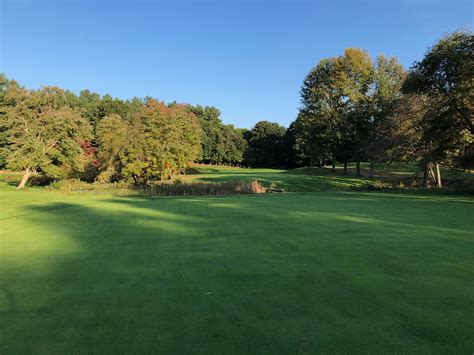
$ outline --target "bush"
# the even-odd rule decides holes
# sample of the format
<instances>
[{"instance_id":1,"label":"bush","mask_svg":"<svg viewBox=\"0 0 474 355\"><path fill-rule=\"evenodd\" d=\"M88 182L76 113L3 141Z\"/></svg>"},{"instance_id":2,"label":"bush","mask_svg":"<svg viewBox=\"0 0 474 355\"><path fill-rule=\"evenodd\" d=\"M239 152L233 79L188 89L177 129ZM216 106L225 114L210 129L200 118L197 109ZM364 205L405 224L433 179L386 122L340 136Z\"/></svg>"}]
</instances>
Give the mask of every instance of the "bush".
<instances>
[{"instance_id":1,"label":"bush","mask_svg":"<svg viewBox=\"0 0 474 355\"><path fill-rule=\"evenodd\" d=\"M30 186L46 186L52 183L53 179L43 174L35 174L29 179L28 184Z\"/></svg>"},{"instance_id":2,"label":"bush","mask_svg":"<svg viewBox=\"0 0 474 355\"><path fill-rule=\"evenodd\" d=\"M175 183L166 182L153 185L140 189L137 188L124 182L106 183L89 183L76 179L66 179L54 182L46 188L69 193L81 191L97 191L120 190L128 189L133 190L135 194L140 193L144 195L157 196L176 196L199 195L223 195L246 194L261 194L267 191L257 180L250 183L238 182L214 183L184 183L178 179Z\"/></svg>"},{"instance_id":3,"label":"bush","mask_svg":"<svg viewBox=\"0 0 474 355\"><path fill-rule=\"evenodd\" d=\"M50 184L47 188L53 190L59 190L65 192L70 192L80 190L90 190L92 185L92 184L87 183L82 181L78 179L66 179L62 180L56 181Z\"/></svg>"},{"instance_id":4,"label":"bush","mask_svg":"<svg viewBox=\"0 0 474 355\"><path fill-rule=\"evenodd\" d=\"M385 190L392 189L393 187L393 185L389 183L379 181L375 181L366 185L367 190Z\"/></svg>"},{"instance_id":5,"label":"bush","mask_svg":"<svg viewBox=\"0 0 474 355\"><path fill-rule=\"evenodd\" d=\"M66 179L64 180L60 180L52 183L46 188L53 190L58 190L64 192L89 191L102 191L124 189L129 189L129 184L123 182L107 183L88 183L84 181L77 179Z\"/></svg>"},{"instance_id":6,"label":"bush","mask_svg":"<svg viewBox=\"0 0 474 355\"><path fill-rule=\"evenodd\" d=\"M11 184L18 184L22 177L22 173L6 171L0 171L0 181L3 182Z\"/></svg>"},{"instance_id":7,"label":"bush","mask_svg":"<svg viewBox=\"0 0 474 355\"><path fill-rule=\"evenodd\" d=\"M180 182L172 184L168 183L153 185L145 189L144 192L152 196L169 196L218 195L252 194L258 194L265 193L266 189L257 181L253 181L250 183L236 182L214 183L191 183L189 184Z\"/></svg>"},{"instance_id":8,"label":"bush","mask_svg":"<svg viewBox=\"0 0 474 355\"><path fill-rule=\"evenodd\" d=\"M95 178L95 182L99 183L100 184L105 184L110 182L115 174L115 170L111 167L110 167L105 170L99 173L97 177Z\"/></svg>"},{"instance_id":9,"label":"bush","mask_svg":"<svg viewBox=\"0 0 474 355\"><path fill-rule=\"evenodd\" d=\"M265 193L267 190L259 183L261 182L256 181L252 181L250 184L250 193L254 194L258 194Z\"/></svg>"}]
</instances>

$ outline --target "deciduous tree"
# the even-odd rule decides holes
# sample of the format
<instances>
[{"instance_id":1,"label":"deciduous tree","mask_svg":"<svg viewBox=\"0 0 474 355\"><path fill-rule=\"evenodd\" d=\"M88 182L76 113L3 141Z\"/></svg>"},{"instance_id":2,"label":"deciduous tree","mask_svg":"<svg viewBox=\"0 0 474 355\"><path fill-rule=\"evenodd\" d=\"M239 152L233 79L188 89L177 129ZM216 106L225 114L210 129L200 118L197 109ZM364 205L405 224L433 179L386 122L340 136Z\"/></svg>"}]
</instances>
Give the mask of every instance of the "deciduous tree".
<instances>
[{"instance_id":1,"label":"deciduous tree","mask_svg":"<svg viewBox=\"0 0 474 355\"><path fill-rule=\"evenodd\" d=\"M459 31L444 37L430 49L422 60L414 64L403 87L403 91L408 94L422 96L426 103L421 125L424 131L421 138L426 149L426 153L422 161L424 173L424 186L428 184L427 173L433 171L430 166L434 165L434 170L433 179L438 187L441 187L441 177L439 164L452 165L456 164L460 157L466 158L466 153L472 152L472 146L474 142L474 36L469 32Z\"/></svg>"},{"instance_id":2,"label":"deciduous tree","mask_svg":"<svg viewBox=\"0 0 474 355\"><path fill-rule=\"evenodd\" d=\"M278 124L267 121L260 121L255 126L248 134L247 140L248 142L248 149L246 153L245 160L250 166L267 167L276 167L285 165L284 156L284 138L286 129Z\"/></svg>"},{"instance_id":3,"label":"deciduous tree","mask_svg":"<svg viewBox=\"0 0 474 355\"><path fill-rule=\"evenodd\" d=\"M100 152L103 163L103 171L99 178L106 180L115 177L131 178L136 184L144 185L155 180L166 180L174 178L176 174L181 173L197 158L200 150L200 137L201 131L195 115L184 105L175 104L167 107L164 103L149 99L146 104L135 116L130 124L117 115L111 115L104 118L97 127L98 139L100 146Z\"/></svg>"},{"instance_id":4,"label":"deciduous tree","mask_svg":"<svg viewBox=\"0 0 474 355\"><path fill-rule=\"evenodd\" d=\"M373 171L373 162L386 160L385 148L393 144L392 138L397 136L394 131L395 136L389 135L387 129L388 127L395 128L390 122L386 123L393 111L396 109L400 112L401 107L396 105L402 102L409 103L403 100L400 90L406 77L404 69L395 57L388 58L383 55L378 55L374 70L374 77L372 99L372 113L369 125L369 136L367 144L367 154L370 160L370 169L369 176L372 177Z\"/></svg>"},{"instance_id":5,"label":"deciduous tree","mask_svg":"<svg viewBox=\"0 0 474 355\"><path fill-rule=\"evenodd\" d=\"M83 169L81 158L82 150L79 142L90 139L91 135L89 123L82 117L80 112L64 104L67 100L63 90L53 87L46 87L39 90L29 90L16 86L10 86L7 91L4 98L6 102L4 118L2 120L2 129L6 134L7 145L6 150L6 157L7 165L10 169L23 171L23 176L18 187L23 188L32 174L38 170L51 177L60 177L70 169L79 171Z\"/></svg>"}]
</instances>

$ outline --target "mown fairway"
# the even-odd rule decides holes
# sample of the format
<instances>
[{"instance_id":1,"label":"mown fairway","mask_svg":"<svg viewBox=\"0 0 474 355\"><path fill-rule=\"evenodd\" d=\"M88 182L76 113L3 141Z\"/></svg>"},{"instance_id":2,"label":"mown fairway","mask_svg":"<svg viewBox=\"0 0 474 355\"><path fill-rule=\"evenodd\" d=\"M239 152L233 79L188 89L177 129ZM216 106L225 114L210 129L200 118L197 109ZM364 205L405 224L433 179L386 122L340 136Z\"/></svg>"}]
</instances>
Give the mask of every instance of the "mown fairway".
<instances>
[{"instance_id":1,"label":"mown fairway","mask_svg":"<svg viewBox=\"0 0 474 355\"><path fill-rule=\"evenodd\" d=\"M195 168L196 174L189 174L183 177L184 182L191 182L195 181L202 182L219 182L240 181L249 182L255 180L260 182L267 187L273 185L276 187L282 188L286 191L298 192L340 190L360 188L365 186L370 180L363 177L347 176L340 174L332 174L329 169L294 169L290 170L258 168L241 168L200 166Z\"/></svg>"},{"instance_id":2,"label":"mown fairway","mask_svg":"<svg viewBox=\"0 0 474 355\"><path fill-rule=\"evenodd\" d=\"M344 175L342 166L337 166L337 173L332 173L330 167L324 169L318 168L288 169L276 169L254 168L250 169L203 165L196 166L190 173L181 179L188 182L196 181L203 182L251 181L256 179L266 186L273 185L278 188L282 188L286 191L298 192L319 191L352 190L364 188L376 181L392 182L412 178L419 167L413 164L393 164L389 167L380 164L375 166L374 179L368 179L369 172L368 163L362 163L362 177L355 177L355 164L349 164L349 175ZM442 168L444 180L462 180L467 184L474 181L474 171L464 172L454 172Z\"/></svg>"},{"instance_id":3,"label":"mown fairway","mask_svg":"<svg viewBox=\"0 0 474 355\"><path fill-rule=\"evenodd\" d=\"M143 352L214 353L285 353L306 352L387 353L472 353L474 346L474 236L473 232L474 198L463 197L370 193L331 192L220 197L164 198L115 197L111 195L68 195L37 189L18 191L2 182L0 189L0 354L39 353L134 353Z\"/></svg>"}]
</instances>

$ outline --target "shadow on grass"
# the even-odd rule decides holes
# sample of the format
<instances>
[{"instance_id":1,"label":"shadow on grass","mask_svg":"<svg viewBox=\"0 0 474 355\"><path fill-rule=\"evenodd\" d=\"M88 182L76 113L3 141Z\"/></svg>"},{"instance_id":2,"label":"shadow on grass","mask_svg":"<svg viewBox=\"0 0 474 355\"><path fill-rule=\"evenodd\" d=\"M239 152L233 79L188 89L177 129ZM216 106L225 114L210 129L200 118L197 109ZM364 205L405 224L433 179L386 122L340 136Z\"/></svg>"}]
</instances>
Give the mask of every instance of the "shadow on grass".
<instances>
[{"instance_id":1,"label":"shadow on grass","mask_svg":"<svg viewBox=\"0 0 474 355\"><path fill-rule=\"evenodd\" d=\"M208 175L204 174L193 179L204 182L218 182L241 181L247 182L256 180L267 186L274 184L278 187L283 188L288 191L316 191L343 190L361 188L365 186L370 180L363 178L345 176L332 173L304 174L296 173L288 171L262 172L258 173L250 171L243 173L233 174L229 172L224 174L214 174Z\"/></svg>"},{"instance_id":2,"label":"shadow on grass","mask_svg":"<svg viewBox=\"0 0 474 355\"><path fill-rule=\"evenodd\" d=\"M29 213L20 217L35 227L36 234L30 236L32 246L54 236L29 263L16 264L16 257L2 268L4 285L8 285L7 302L5 317L1 344L5 353L32 352L96 352L100 353L177 352L181 353L331 351L335 352L368 351L468 351L472 321L469 316L472 268L469 261L461 265L459 260L468 260L472 250L467 222L472 209L464 211L454 202L447 211L436 204L427 203L420 208L419 199L399 199L390 205L391 198L366 194L365 198L375 198L374 203L356 200L356 194L163 198L110 198L72 203L57 203L25 208ZM47 263L42 272L32 272L36 264ZM61 242L72 237L77 248Z\"/></svg>"},{"instance_id":3,"label":"shadow on grass","mask_svg":"<svg viewBox=\"0 0 474 355\"><path fill-rule=\"evenodd\" d=\"M0 285L0 300L2 300L4 304L4 306L0 310L0 314L6 315L7 314L16 314L18 310L17 307L16 301L14 296L5 285Z\"/></svg>"}]
</instances>

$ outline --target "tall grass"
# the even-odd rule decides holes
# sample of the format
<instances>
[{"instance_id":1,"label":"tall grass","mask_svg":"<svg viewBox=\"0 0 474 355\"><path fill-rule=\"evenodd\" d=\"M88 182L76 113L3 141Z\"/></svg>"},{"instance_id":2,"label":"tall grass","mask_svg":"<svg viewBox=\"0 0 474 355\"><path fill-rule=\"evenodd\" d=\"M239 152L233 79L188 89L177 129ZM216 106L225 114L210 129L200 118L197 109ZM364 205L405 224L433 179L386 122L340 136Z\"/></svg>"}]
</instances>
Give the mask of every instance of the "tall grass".
<instances>
[{"instance_id":1,"label":"tall grass","mask_svg":"<svg viewBox=\"0 0 474 355\"><path fill-rule=\"evenodd\" d=\"M159 184L150 186L145 189L146 193L152 196L180 196L211 195L225 195L248 194L258 194L265 193L266 189L257 181L253 181L249 183L241 182L203 183L205 182L189 183Z\"/></svg>"},{"instance_id":2,"label":"tall grass","mask_svg":"<svg viewBox=\"0 0 474 355\"><path fill-rule=\"evenodd\" d=\"M75 179L67 179L52 183L47 188L53 190L57 190L68 193L77 192L100 192L112 190L127 190L134 194L140 194L152 196L172 196L203 195L225 195L248 194L259 194L264 193L268 190L262 186L258 181L246 182L238 182L206 183L202 182L188 183L183 183L179 180L171 183L159 183L143 187L138 187L124 183L89 183Z\"/></svg>"}]
</instances>

